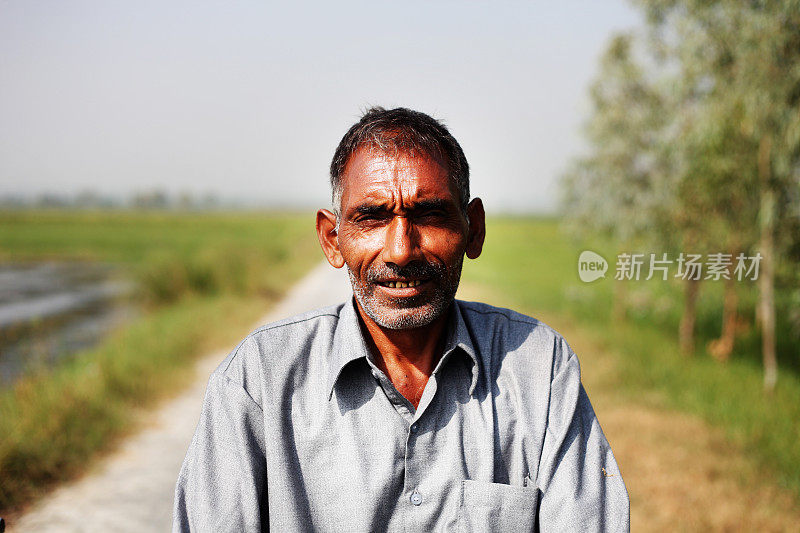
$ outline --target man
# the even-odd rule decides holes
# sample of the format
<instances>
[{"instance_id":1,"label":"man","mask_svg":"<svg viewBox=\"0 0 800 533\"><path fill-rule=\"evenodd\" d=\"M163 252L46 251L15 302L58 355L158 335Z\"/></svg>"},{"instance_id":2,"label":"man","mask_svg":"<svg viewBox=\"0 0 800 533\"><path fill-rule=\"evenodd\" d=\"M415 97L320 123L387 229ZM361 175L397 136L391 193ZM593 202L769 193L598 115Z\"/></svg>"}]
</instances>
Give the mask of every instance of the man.
<instances>
[{"instance_id":1,"label":"man","mask_svg":"<svg viewBox=\"0 0 800 533\"><path fill-rule=\"evenodd\" d=\"M211 376L198 428L185 459L176 488L174 527L175 531L502 531L565 530L569 531L628 530L629 500L622 477L581 383L577 358L565 341L546 324L509 310L455 300L464 256L478 258L486 234L481 199L469 200L468 164L459 145L444 126L425 114L405 109L372 108L342 138L331 165L334 211L317 212L317 233L327 260L337 269L346 266L355 295L350 301L262 327L244 340Z\"/></svg>"}]
</instances>

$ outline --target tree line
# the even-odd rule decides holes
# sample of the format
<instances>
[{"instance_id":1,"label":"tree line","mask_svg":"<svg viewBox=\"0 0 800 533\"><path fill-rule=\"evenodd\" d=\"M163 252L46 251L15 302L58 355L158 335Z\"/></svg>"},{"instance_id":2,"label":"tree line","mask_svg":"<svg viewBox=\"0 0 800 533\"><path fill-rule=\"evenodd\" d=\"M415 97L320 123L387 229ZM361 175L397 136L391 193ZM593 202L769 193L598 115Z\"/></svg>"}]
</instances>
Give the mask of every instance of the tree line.
<instances>
[{"instance_id":1,"label":"tree line","mask_svg":"<svg viewBox=\"0 0 800 533\"><path fill-rule=\"evenodd\" d=\"M598 75L591 88L592 112L587 124L588 153L575 160L564 177L564 209L573 226L605 234L623 247L648 246L658 251L712 253L760 255L756 315L760 327L765 389L772 390L777 380L776 336L776 291L788 296L779 301L777 312L797 312L800 295L800 73L800 3L796 0L637 0L646 22L643 30L615 34L601 58ZM707 347L712 356L727 361L735 343L740 284L730 274L723 291L721 336ZM702 279L684 279L682 315L678 333L681 349L688 354L695 351L696 305ZM616 302L624 301L625 283L615 283Z\"/></svg>"}]
</instances>

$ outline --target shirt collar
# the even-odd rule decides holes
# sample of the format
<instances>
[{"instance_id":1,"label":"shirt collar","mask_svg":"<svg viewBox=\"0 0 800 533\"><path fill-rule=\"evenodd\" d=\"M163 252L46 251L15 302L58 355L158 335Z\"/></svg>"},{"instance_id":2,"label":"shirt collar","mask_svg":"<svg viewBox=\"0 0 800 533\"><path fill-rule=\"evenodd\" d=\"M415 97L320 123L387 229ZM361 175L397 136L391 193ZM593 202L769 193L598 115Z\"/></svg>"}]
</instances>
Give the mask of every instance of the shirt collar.
<instances>
[{"instance_id":1,"label":"shirt collar","mask_svg":"<svg viewBox=\"0 0 800 533\"><path fill-rule=\"evenodd\" d=\"M334 335L330 363L328 369L326 390L330 400L334 388L345 366L351 362L360 359L368 359L370 353L360 328L358 313L352 296L344 305L340 312L337 326ZM474 394L480 372L479 359L460 308L459 301L455 299L447 328L445 348L435 373L446 359L458 348L464 351L472 360L472 374L469 395Z\"/></svg>"},{"instance_id":2,"label":"shirt collar","mask_svg":"<svg viewBox=\"0 0 800 533\"><path fill-rule=\"evenodd\" d=\"M339 314L339 319L334 333L332 349L329 362L326 388L329 400L332 396L334 387L344 367L351 362L358 359L366 359L370 353L363 337L354 303L354 297L351 297L344 305Z\"/></svg>"}]
</instances>

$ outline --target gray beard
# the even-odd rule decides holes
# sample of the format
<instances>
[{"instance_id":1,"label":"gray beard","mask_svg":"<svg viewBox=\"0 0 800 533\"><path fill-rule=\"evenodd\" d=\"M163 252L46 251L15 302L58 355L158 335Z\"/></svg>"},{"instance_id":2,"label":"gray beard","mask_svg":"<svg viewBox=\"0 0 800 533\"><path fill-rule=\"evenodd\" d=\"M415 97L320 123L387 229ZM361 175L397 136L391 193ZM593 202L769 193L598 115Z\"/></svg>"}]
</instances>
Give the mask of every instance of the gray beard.
<instances>
[{"instance_id":1,"label":"gray beard","mask_svg":"<svg viewBox=\"0 0 800 533\"><path fill-rule=\"evenodd\" d=\"M433 274L434 290L432 297L423 298L388 298L389 305L383 304L375 294L375 287L371 280L360 283L347 265L348 273L356 300L364 311L375 323L384 328L395 330L412 329L426 326L443 316L454 299L459 284L463 260L462 258L450 268L445 268L428 265L424 271ZM386 267L377 269L383 273L390 271L405 277L402 273L412 269L390 269ZM377 277L377 272L373 272L368 278Z\"/></svg>"}]
</instances>

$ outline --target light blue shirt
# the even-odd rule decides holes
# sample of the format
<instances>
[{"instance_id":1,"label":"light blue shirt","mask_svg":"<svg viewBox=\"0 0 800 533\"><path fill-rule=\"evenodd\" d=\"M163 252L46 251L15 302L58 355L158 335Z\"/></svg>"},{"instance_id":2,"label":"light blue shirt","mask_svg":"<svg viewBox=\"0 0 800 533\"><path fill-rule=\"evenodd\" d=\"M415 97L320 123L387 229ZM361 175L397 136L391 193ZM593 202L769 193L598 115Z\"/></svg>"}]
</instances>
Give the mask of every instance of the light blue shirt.
<instances>
[{"instance_id":1,"label":"light blue shirt","mask_svg":"<svg viewBox=\"0 0 800 533\"><path fill-rule=\"evenodd\" d=\"M444 351L415 410L378 368L364 340L352 298L348 303L313 311L262 327L247 337L222 363L209 380L201 418L181 470L175 496L173 531L398 531L629 531L629 499L620 471L581 383L578 358L560 335L537 320L506 309L457 300L451 308Z\"/></svg>"}]
</instances>

